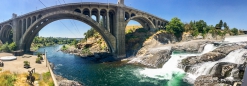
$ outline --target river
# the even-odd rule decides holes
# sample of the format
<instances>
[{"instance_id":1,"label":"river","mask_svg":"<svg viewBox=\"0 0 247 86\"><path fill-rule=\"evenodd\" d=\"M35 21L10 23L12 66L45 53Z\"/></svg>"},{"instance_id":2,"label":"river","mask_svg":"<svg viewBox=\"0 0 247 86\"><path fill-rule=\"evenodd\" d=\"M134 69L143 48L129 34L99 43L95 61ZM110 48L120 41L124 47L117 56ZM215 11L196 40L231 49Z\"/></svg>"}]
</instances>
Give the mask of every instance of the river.
<instances>
[{"instance_id":1,"label":"river","mask_svg":"<svg viewBox=\"0 0 247 86\"><path fill-rule=\"evenodd\" d=\"M170 79L162 78L156 78L150 77L146 74L142 73L148 68L146 67L140 66L127 64L120 62L100 63L96 62L86 59L73 55L64 53L60 51L57 51L63 46L59 45L54 45L56 46L51 46L47 47L39 48L37 52L44 52L44 48L46 51L48 60L55 65L54 69L54 73L70 80L74 80L84 84L86 86L193 86L183 80L184 74L172 74ZM148 74L153 74L157 72L155 72L148 72ZM163 77L165 76L161 76L159 77Z\"/></svg>"}]
</instances>

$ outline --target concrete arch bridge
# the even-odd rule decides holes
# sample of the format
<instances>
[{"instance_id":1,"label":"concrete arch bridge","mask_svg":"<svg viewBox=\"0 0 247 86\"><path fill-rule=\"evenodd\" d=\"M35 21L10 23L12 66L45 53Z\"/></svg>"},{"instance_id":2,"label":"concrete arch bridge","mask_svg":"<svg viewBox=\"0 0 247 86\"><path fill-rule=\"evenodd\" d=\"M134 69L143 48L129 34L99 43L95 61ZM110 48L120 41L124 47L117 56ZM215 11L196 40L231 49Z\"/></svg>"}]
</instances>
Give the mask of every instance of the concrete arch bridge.
<instances>
[{"instance_id":1,"label":"concrete arch bridge","mask_svg":"<svg viewBox=\"0 0 247 86\"><path fill-rule=\"evenodd\" d=\"M18 49L26 51L30 51L30 47L33 40L36 35L41 29L50 23L62 19L72 19L80 21L85 23L89 25L97 31L103 38L106 42L109 49L112 54L119 58L125 57L125 28L127 24L130 20L134 20L138 22L145 28L151 31L156 29L163 28L168 22L167 20L160 18L150 14L124 5L124 0L119 0L117 4L102 3L88 2L76 3L72 3L60 5L53 6L38 10L19 16L12 14L12 18L6 21L0 23L0 38L3 43L13 41L17 43ZM103 25L99 23L100 19L104 20L103 21ZM96 20L92 19L93 14L96 18ZM9 35L13 32L13 36Z\"/></svg>"}]
</instances>

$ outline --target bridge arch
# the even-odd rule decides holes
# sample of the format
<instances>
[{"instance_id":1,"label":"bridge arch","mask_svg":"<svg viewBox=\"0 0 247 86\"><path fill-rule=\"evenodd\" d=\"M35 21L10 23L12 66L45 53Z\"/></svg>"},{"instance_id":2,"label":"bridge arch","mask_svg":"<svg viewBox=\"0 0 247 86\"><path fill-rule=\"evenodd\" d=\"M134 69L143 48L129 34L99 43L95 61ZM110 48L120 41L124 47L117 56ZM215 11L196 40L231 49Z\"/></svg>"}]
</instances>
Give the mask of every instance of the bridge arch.
<instances>
[{"instance_id":1,"label":"bridge arch","mask_svg":"<svg viewBox=\"0 0 247 86\"><path fill-rule=\"evenodd\" d=\"M22 33L23 35L26 30L26 22L27 24L26 19L23 20L23 24L22 27L23 25L22 29Z\"/></svg>"},{"instance_id":2,"label":"bridge arch","mask_svg":"<svg viewBox=\"0 0 247 86\"><path fill-rule=\"evenodd\" d=\"M36 20L36 16L33 16L32 18L32 22L33 24Z\"/></svg>"},{"instance_id":3,"label":"bridge arch","mask_svg":"<svg viewBox=\"0 0 247 86\"><path fill-rule=\"evenodd\" d=\"M37 33L44 27L50 23L61 19L74 19L83 22L87 24L93 28L98 32L99 32L101 36L102 36L105 41L107 45L110 50L111 53L115 53L116 49L116 38L105 29L99 25L99 23L95 21L91 18L90 17L76 12L70 11L55 11L44 15L39 19L38 19L29 27L20 40L20 44L19 48L24 50L25 51L30 51L30 47L33 40Z\"/></svg>"},{"instance_id":4,"label":"bridge arch","mask_svg":"<svg viewBox=\"0 0 247 86\"><path fill-rule=\"evenodd\" d=\"M8 24L5 25L4 24L1 30L0 35L2 43L6 43L6 42L10 43L13 42L13 30L12 25Z\"/></svg>"},{"instance_id":5,"label":"bridge arch","mask_svg":"<svg viewBox=\"0 0 247 86\"><path fill-rule=\"evenodd\" d=\"M31 19L32 18L28 17L27 22L27 29L31 24Z\"/></svg>"},{"instance_id":6,"label":"bridge arch","mask_svg":"<svg viewBox=\"0 0 247 86\"><path fill-rule=\"evenodd\" d=\"M91 11L91 16L95 16L96 19L94 20L98 22L100 21L99 17L100 19L99 10L95 8L94 7Z\"/></svg>"},{"instance_id":7,"label":"bridge arch","mask_svg":"<svg viewBox=\"0 0 247 86\"><path fill-rule=\"evenodd\" d=\"M125 20L128 20L130 18L130 14L127 12L125 12Z\"/></svg>"},{"instance_id":8,"label":"bridge arch","mask_svg":"<svg viewBox=\"0 0 247 86\"><path fill-rule=\"evenodd\" d=\"M107 17L107 10L105 9L101 9L100 11L100 15L103 22L102 21L102 26L105 28L107 28L106 24L107 20L106 17L107 19L106 15Z\"/></svg>"},{"instance_id":9,"label":"bridge arch","mask_svg":"<svg viewBox=\"0 0 247 86\"><path fill-rule=\"evenodd\" d=\"M135 15L137 16L130 17L127 21L126 19L126 25L124 26L128 26L127 25L130 20L138 21L136 22L140 23L143 27L144 28L152 29L156 27L155 26L152 22L153 21L151 21L147 18L143 16L139 15Z\"/></svg>"},{"instance_id":10,"label":"bridge arch","mask_svg":"<svg viewBox=\"0 0 247 86\"><path fill-rule=\"evenodd\" d=\"M90 10L91 9L85 8L83 10L83 14L88 16L91 17Z\"/></svg>"},{"instance_id":11,"label":"bridge arch","mask_svg":"<svg viewBox=\"0 0 247 86\"><path fill-rule=\"evenodd\" d=\"M73 10L78 13L81 13L81 11L82 10L78 9Z\"/></svg>"}]
</instances>

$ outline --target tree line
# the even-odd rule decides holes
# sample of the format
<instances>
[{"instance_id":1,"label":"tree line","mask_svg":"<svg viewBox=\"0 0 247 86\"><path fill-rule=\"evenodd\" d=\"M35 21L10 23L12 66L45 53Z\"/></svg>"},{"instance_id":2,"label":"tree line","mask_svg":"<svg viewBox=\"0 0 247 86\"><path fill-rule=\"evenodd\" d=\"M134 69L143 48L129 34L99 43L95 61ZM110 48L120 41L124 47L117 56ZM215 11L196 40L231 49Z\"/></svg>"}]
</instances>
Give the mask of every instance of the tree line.
<instances>
[{"instance_id":1,"label":"tree line","mask_svg":"<svg viewBox=\"0 0 247 86\"><path fill-rule=\"evenodd\" d=\"M210 33L214 36L218 35L221 36L225 36L227 34L233 35L237 35L241 34L241 30L240 32L237 28L232 28L231 30L225 21L224 23L221 19L219 23L214 26L215 25L207 25L207 24L204 20L194 21L190 21L190 23L185 23L181 22L181 20L179 18L175 17L176 18L172 18L170 22L165 26L167 31L168 32L174 34L177 38L181 39L182 35L184 32L191 33L191 35L195 37L196 36L197 36L201 33L204 38L205 34Z\"/></svg>"},{"instance_id":2,"label":"tree line","mask_svg":"<svg viewBox=\"0 0 247 86\"><path fill-rule=\"evenodd\" d=\"M73 38L67 38L53 37L35 37L33 41L31 46L31 50L36 50L41 47L45 46L49 46L57 44L67 44L71 45L76 46L79 41L80 40L77 40Z\"/></svg>"}]
</instances>

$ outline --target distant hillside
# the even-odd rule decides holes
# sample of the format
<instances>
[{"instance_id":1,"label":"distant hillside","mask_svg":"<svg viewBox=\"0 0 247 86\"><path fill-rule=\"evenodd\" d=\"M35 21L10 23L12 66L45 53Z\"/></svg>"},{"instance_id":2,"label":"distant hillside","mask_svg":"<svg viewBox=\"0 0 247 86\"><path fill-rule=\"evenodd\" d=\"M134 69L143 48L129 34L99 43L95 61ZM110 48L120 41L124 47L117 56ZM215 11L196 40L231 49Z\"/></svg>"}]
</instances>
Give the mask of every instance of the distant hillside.
<instances>
[{"instance_id":1,"label":"distant hillside","mask_svg":"<svg viewBox=\"0 0 247 86\"><path fill-rule=\"evenodd\" d=\"M135 28L133 29L142 28L142 26L140 25L128 25L127 27L126 25L126 30L132 29Z\"/></svg>"}]
</instances>

